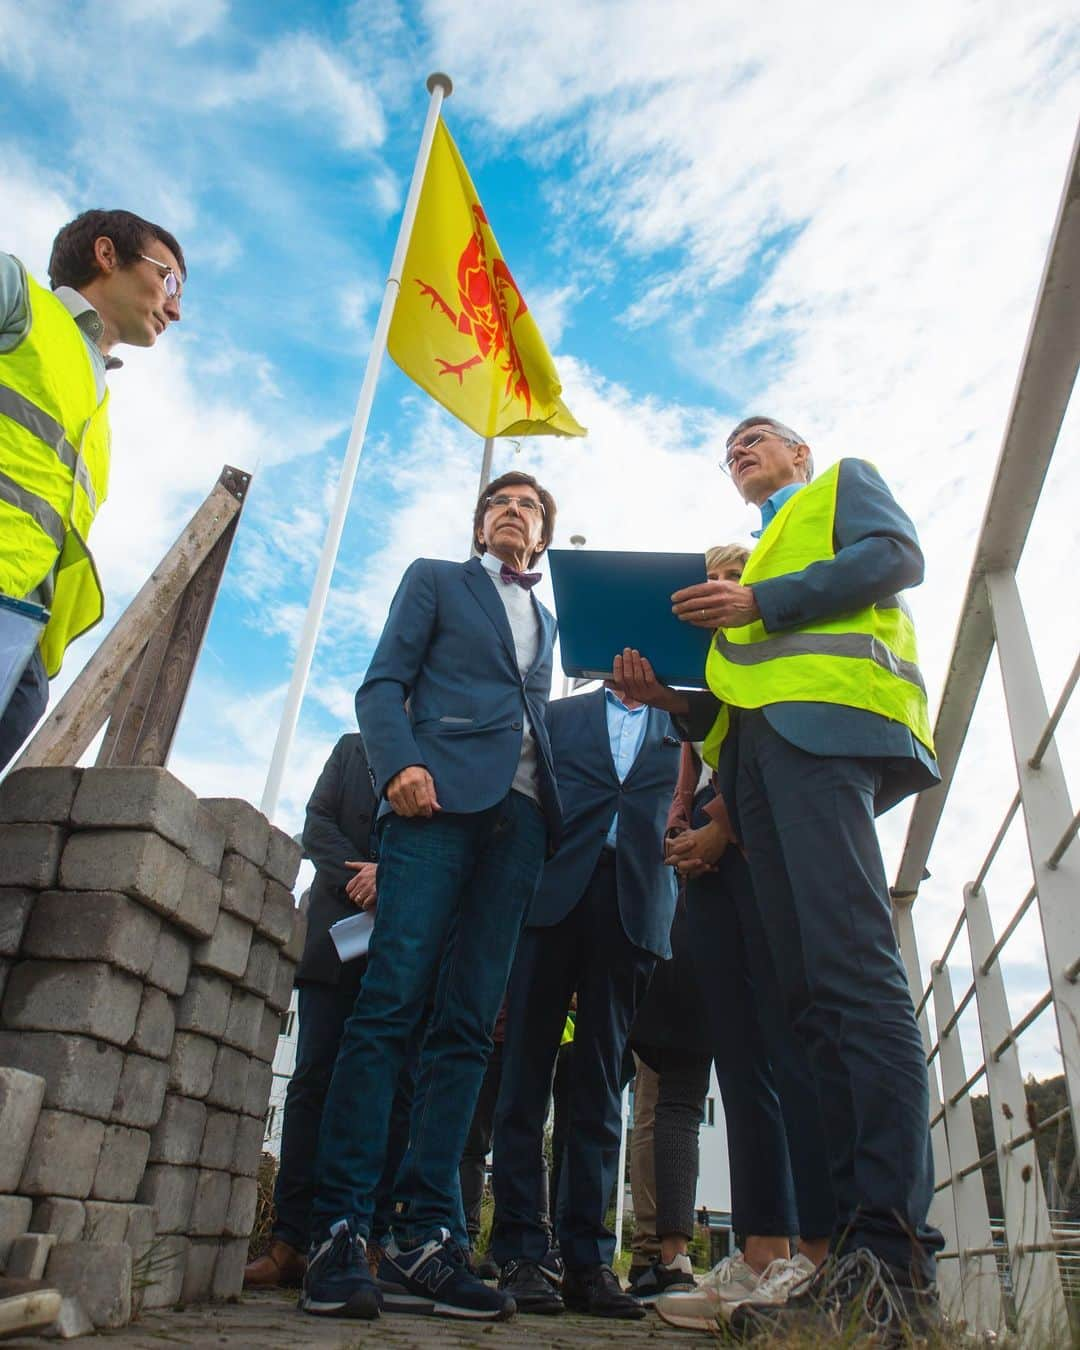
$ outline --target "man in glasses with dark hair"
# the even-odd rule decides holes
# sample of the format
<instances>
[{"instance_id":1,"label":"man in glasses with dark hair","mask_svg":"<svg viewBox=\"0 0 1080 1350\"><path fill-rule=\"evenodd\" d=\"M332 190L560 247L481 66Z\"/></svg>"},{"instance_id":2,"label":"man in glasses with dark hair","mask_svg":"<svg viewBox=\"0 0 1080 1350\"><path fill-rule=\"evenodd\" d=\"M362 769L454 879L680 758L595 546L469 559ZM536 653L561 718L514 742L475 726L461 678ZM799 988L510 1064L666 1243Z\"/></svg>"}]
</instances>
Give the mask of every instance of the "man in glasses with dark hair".
<instances>
[{"instance_id":1,"label":"man in glasses with dark hair","mask_svg":"<svg viewBox=\"0 0 1080 1350\"><path fill-rule=\"evenodd\" d=\"M480 495L473 520L477 555L464 564L428 559L414 561L402 579L355 705L380 806L378 915L363 983L342 1041L324 1110L318 1150L311 1258L300 1307L310 1313L373 1319L383 1307L477 1320L503 1320L516 1310L514 1298L473 1276L451 1234L461 1229L459 1166L491 1047L491 1036L526 912L562 826L545 718L551 679L555 618L534 599L534 566L552 538L556 503L532 476L515 471L496 478ZM395 1184L393 1229L374 1284L365 1259L398 1073L434 990L433 1007L420 1053L408 1147Z\"/></svg>"},{"instance_id":2,"label":"man in glasses with dark hair","mask_svg":"<svg viewBox=\"0 0 1080 1350\"><path fill-rule=\"evenodd\" d=\"M180 245L168 231L127 211L91 210L70 221L55 238L49 265L51 292L37 283L18 259L0 252L0 600L0 652L11 645L9 636L18 601L41 607L50 614L39 642L5 706L0 706L0 770L9 762L45 710L49 679L59 671L67 645L102 619L105 598L85 538L108 489L110 450L106 373L122 364L112 354L117 344L151 347L170 324L178 321L186 269Z\"/></svg>"}]
</instances>

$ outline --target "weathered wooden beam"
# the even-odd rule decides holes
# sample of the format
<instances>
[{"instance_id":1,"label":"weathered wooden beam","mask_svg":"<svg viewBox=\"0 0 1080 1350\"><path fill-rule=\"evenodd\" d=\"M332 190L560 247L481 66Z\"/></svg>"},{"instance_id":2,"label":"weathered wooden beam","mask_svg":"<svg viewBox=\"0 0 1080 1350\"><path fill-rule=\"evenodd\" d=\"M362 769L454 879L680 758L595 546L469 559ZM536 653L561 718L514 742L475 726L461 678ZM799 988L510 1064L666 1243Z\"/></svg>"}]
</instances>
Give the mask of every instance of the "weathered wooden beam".
<instances>
[{"instance_id":1,"label":"weathered wooden beam","mask_svg":"<svg viewBox=\"0 0 1080 1350\"><path fill-rule=\"evenodd\" d=\"M218 482L169 550L23 752L13 768L76 763L104 723L119 696L129 701L139 681L134 679L130 694L123 688L126 675L181 599L187 587L227 531L230 540L251 479L246 472L226 466ZM178 718L183 699L182 694L175 712Z\"/></svg>"}]
</instances>

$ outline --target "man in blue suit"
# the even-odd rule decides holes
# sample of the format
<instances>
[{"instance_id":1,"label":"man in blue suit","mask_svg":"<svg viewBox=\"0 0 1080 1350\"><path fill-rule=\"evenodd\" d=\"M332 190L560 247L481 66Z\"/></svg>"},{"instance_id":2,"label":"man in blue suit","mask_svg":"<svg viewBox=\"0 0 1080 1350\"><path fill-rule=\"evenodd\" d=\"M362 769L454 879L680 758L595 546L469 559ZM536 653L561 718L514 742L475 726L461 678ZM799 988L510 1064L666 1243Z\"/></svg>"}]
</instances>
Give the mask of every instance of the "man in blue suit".
<instances>
[{"instance_id":1,"label":"man in blue suit","mask_svg":"<svg viewBox=\"0 0 1080 1350\"><path fill-rule=\"evenodd\" d=\"M768 935L790 1023L810 1062L818 1090L838 1214L828 1259L806 1290L777 1309L742 1304L732 1317L731 1328L742 1335L773 1334L800 1319L822 1329L860 1326L869 1314L873 1332L898 1338L937 1321L934 1264L942 1236L926 1222L933 1184L929 1145L927 1072L921 1039L891 922L891 903L874 822L875 814L939 780L910 613L900 593L923 580L923 560L914 528L871 463L844 458L814 479L811 453L803 438L775 419L754 415L732 431L723 463L742 497L761 509L759 541L739 582L712 581L675 593L672 607L680 619L716 631L705 670L712 695L659 694L647 663L630 651L615 666L632 693L689 718L685 728L694 740L710 731L714 753L727 734L737 738L736 811L763 926Z\"/></svg>"},{"instance_id":2,"label":"man in blue suit","mask_svg":"<svg viewBox=\"0 0 1080 1350\"><path fill-rule=\"evenodd\" d=\"M493 1184L496 1204L491 1250L503 1269L500 1287L512 1293L521 1311L558 1314L566 1306L600 1316L636 1318L645 1310L623 1291L611 1269L615 1239L605 1220L616 1177L621 1131L620 1108L624 1058L631 1023L657 960L670 957L669 937L676 899L675 877L664 861L663 834L679 764L680 745L667 714L645 707L611 685L592 693L553 702L548 709L548 728L564 817L563 843L547 864L527 922L509 986L503 1079L495 1115ZM568 1108L571 1123L560 1170L559 1195L550 1199L565 1270L561 1297L548 1273L549 1230L542 1213L541 1146L556 1057L570 999L576 991L577 1006Z\"/></svg>"},{"instance_id":3,"label":"man in blue suit","mask_svg":"<svg viewBox=\"0 0 1080 1350\"><path fill-rule=\"evenodd\" d=\"M319 1144L312 1252L301 1305L309 1313L372 1318L384 1307L480 1319L504 1319L515 1311L513 1298L476 1280L449 1234L459 1226L458 1168L524 916L536 890L545 855L559 838L560 810L545 721L555 622L530 592L540 574L525 571L546 549L554 529L555 501L530 475L509 472L494 481L479 495L473 533L480 556L462 564L420 558L405 572L356 702L380 810L378 916L361 991L345 1032L324 1111ZM373 1283L365 1256L398 1072L433 989L433 1010L419 1058L408 1150L396 1180L394 1230Z\"/></svg>"}]
</instances>

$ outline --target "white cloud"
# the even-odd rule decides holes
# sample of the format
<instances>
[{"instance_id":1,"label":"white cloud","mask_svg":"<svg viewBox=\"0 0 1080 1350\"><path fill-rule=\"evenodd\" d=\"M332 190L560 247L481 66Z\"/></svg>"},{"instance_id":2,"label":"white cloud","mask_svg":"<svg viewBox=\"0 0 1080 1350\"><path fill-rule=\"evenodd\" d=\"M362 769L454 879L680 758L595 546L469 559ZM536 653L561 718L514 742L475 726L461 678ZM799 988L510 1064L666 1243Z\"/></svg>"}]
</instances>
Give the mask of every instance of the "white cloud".
<instances>
[{"instance_id":1,"label":"white cloud","mask_svg":"<svg viewBox=\"0 0 1080 1350\"><path fill-rule=\"evenodd\" d=\"M174 36L179 43L186 45L206 36L220 26L228 14L228 0L113 0L112 7L115 16L123 22L132 24L134 33L141 33L147 40L155 38L160 41L167 34Z\"/></svg>"}]
</instances>

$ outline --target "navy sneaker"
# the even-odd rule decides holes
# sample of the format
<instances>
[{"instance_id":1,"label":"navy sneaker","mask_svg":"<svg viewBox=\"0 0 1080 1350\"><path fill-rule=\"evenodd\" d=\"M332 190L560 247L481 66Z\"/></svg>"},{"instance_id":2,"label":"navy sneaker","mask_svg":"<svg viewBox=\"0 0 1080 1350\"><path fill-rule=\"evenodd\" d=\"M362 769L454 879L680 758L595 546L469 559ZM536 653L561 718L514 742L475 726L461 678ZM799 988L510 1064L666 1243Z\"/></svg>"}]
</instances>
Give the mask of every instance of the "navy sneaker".
<instances>
[{"instance_id":1,"label":"navy sneaker","mask_svg":"<svg viewBox=\"0 0 1080 1350\"><path fill-rule=\"evenodd\" d=\"M386 1310L439 1315L465 1319L499 1321L512 1317L517 1310L513 1297L487 1285L469 1270L465 1257L446 1229L440 1229L440 1235L417 1247L402 1250L392 1238L387 1245L379 1269L379 1284Z\"/></svg>"},{"instance_id":2,"label":"navy sneaker","mask_svg":"<svg viewBox=\"0 0 1080 1350\"><path fill-rule=\"evenodd\" d=\"M300 1310L311 1314L372 1320L378 1317L382 1306L382 1295L368 1267L365 1240L353 1236L346 1221L341 1220L332 1226L330 1237L319 1245L313 1242L299 1303Z\"/></svg>"}]
</instances>

